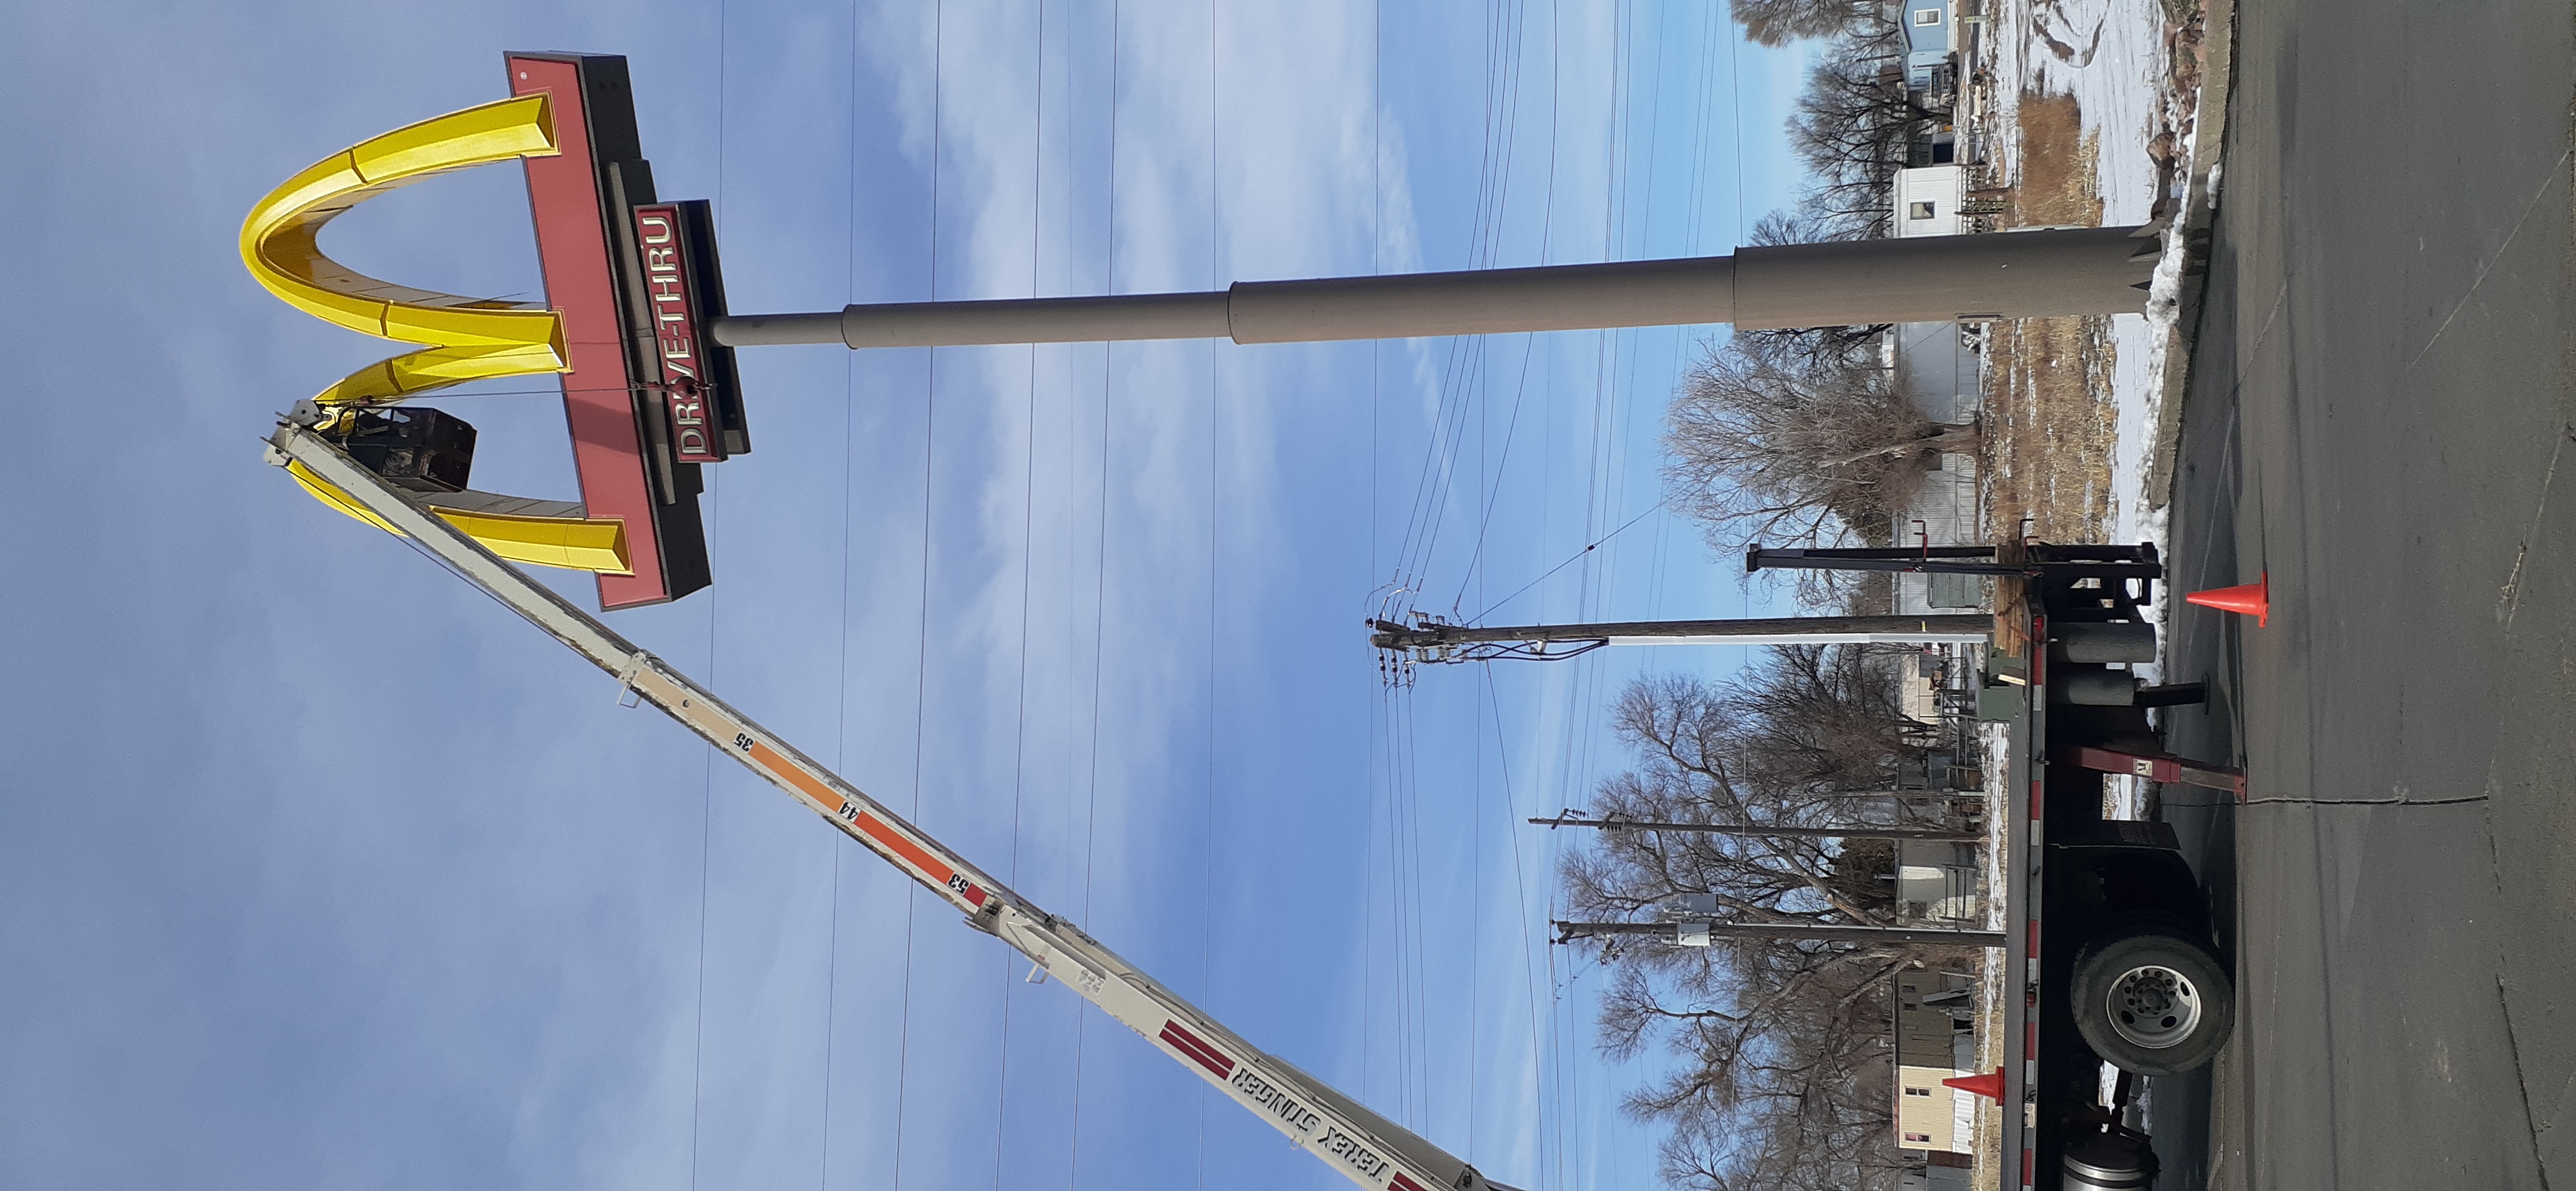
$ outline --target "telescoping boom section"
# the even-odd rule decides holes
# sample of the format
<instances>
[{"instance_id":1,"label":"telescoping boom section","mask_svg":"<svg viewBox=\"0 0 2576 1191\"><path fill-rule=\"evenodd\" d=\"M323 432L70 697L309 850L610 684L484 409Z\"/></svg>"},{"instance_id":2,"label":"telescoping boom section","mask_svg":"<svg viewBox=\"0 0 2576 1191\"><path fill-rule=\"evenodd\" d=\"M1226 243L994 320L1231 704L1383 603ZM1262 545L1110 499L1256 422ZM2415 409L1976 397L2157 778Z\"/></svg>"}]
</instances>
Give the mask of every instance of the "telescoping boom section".
<instances>
[{"instance_id":1,"label":"telescoping boom section","mask_svg":"<svg viewBox=\"0 0 2576 1191\"><path fill-rule=\"evenodd\" d=\"M498 557L302 425L288 423L269 440L272 464L298 464L332 484L447 565L616 678L619 684L824 817L844 833L954 906L974 928L997 937L1357 1184L1382 1191L1515 1191L1484 1179L1474 1168L1276 1057L1264 1053L1057 915L1044 911L706 690Z\"/></svg>"}]
</instances>

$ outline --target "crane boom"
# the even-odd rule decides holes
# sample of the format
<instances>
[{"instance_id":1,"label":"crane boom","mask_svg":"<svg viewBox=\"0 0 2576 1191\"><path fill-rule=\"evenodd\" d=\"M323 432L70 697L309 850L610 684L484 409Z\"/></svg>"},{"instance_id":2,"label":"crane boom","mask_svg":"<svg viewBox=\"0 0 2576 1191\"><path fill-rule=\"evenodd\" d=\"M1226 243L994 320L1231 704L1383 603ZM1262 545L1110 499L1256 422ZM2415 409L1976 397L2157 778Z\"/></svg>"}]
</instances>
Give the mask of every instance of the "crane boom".
<instances>
[{"instance_id":1,"label":"crane boom","mask_svg":"<svg viewBox=\"0 0 2576 1191\"><path fill-rule=\"evenodd\" d=\"M1515 1191L1487 1180L1470 1165L1276 1057L1263 1052L1062 918L1041 909L860 790L430 512L291 416L270 439L269 461L326 485L416 542L438 560L619 680L620 685L821 815L841 831L960 910L968 925L1002 939L1053 976L1356 1183L1378 1191Z\"/></svg>"}]
</instances>

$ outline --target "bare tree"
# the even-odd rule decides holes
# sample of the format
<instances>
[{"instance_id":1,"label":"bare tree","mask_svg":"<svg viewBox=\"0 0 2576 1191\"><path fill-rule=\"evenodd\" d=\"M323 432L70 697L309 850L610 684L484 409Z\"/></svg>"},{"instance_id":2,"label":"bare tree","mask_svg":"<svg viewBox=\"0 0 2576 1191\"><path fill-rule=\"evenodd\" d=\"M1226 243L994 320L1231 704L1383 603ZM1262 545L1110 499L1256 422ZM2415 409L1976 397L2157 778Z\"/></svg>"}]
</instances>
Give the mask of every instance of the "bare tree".
<instances>
[{"instance_id":1,"label":"bare tree","mask_svg":"<svg viewBox=\"0 0 2576 1191\"><path fill-rule=\"evenodd\" d=\"M1853 26L1879 18L1880 0L1732 0L1731 11L1735 20L1744 26L1747 39L1759 45L1778 47L1794 40L1832 37Z\"/></svg>"},{"instance_id":2,"label":"bare tree","mask_svg":"<svg viewBox=\"0 0 2576 1191\"><path fill-rule=\"evenodd\" d=\"M1906 960L1816 948L1777 947L1684 959L1675 971L1651 974L1632 964L1619 968L1604 1006L1604 1045L1617 1041L1611 1030L1644 1020L1680 1063L1665 1077L1624 1097L1623 1106L1631 1115L1672 1125L1660 1153L1668 1182L1717 1189L1757 1178L1760 1186L1884 1186L1898 1159L1890 1129L1889 978Z\"/></svg>"},{"instance_id":3,"label":"bare tree","mask_svg":"<svg viewBox=\"0 0 2576 1191\"><path fill-rule=\"evenodd\" d=\"M1733 764L1741 779L1761 790L1769 801L1810 817L1838 813L1820 797L1842 791L1892 788L1924 751L1924 734L1934 726L1905 716L1889 664L1899 653L1872 646L1777 646L1726 688L1719 710L1739 726Z\"/></svg>"},{"instance_id":4,"label":"bare tree","mask_svg":"<svg viewBox=\"0 0 2576 1191\"><path fill-rule=\"evenodd\" d=\"M1905 166L1916 127L1943 115L1916 103L1906 83L1901 27L1886 21L1869 27L1869 33L1838 36L1812 67L1788 124L1791 148L1809 170L1809 186L1801 206L1838 238L1873 238L1887 235L1893 223L1888 190L1897 170Z\"/></svg>"},{"instance_id":5,"label":"bare tree","mask_svg":"<svg viewBox=\"0 0 2576 1191\"><path fill-rule=\"evenodd\" d=\"M1789 122L1790 144L1807 169L1804 191L1793 210L1767 213L1748 231L1747 241L1760 246L1886 237L1894 230L1891 190L1896 171L1906 165L1918 124L1941 115L1916 103L1905 81L1903 26L1880 3L1832 4L1817 0L1738 0L1737 13L1759 41L1765 29L1797 29L1796 36L1824 36L1831 39L1813 66ZM1819 364L1854 361L1884 327L1762 329L1738 334L1737 347L1767 363Z\"/></svg>"},{"instance_id":6,"label":"bare tree","mask_svg":"<svg viewBox=\"0 0 2576 1191\"><path fill-rule=\"evenodd\" d=\"M1766 650L1764 660L1727 683L1712 684L1692 676L1646 677L1629 684L1612 707L1613 731L1637 753L1638 765L1601 783L1592 801L1595 819L1809 827L1850 826L1851 802L1835 796L1846 790L1884 788L1905 755L1916 751L1897 707L1888 671L1865 646L1789 646ZM1880 877L1894 868L1887 842L1675 832L1609 827L1599 832L1592 847L1568 856L1563 871L1569 909L1576 917L1628 920L1685 893L1714 894L1729 916L1753 922L1879 925L1891 922L1892 900Z\"/></svg>"},{"instance_id":7,"label":"bare tree","mask_svg":"<svg viewBox=\"0 0 2576 1191\"><path fill-rule=\"evenodd\" d=\"M1706 949L1647 945L1605 952L1612 975L1600 1009L1600 1046L1618 1059L1658 1046L1678 1060L1669 1073L1626 1096L1627 1112L1672 1126L1659 1155L1665 1181L1696 1191L1728 1191L1740 1187L1890 1187L1901 1162L1891 1136L1890 976L1921 949L1722 941ZM1830 823L1850 805L1826 796L1844 781L1878 781L1887 757L1905 750L1890 682L1868 649L1790 646L1726 684L1676 676L1633 682L1613 707L1614 730L1637 754L1636 768L1604 783L1593 801L1597 816L1774 825ZM1892 921L1893 852L1886 842L1773 839L1611 829L1566 861L1562 873L1569 910L1585 916L1636 918L1681 893L1714 893L1730 917L1751 921L1869 924Z\"/></svg>"},{"instance_id":8,"label":"bare tree","mask_svg":"<svg viewBox=\"0 0 2576 1191\"><path fill-rule=\"evenodd\" d=\"M1737 1064L1740 1084L1730 1111L1697 1109L1657 1114L1673 1127L1658 1149L1664 1181L1690 1191L1731 1191L1735 1188L1794 1188L1810 1191L1849 1191L1892 1187L1902 1163L1889 1119L1894 1090L1892 1054L1885 1043L1892 1004L1886 992L1895 963L1846 962L1808 976L1786 1014L1752 1061ZM1739 981L1765 979L1769 973L1731 973ZM1631 1112L1647 1106L1631 1100Z\"/></svg>"},{"instance_id":9,"label":"bare tree","mask_svg":"<svg viewBox=\"0 0 2576 1191\"><path fill-rule=\"evenodd\" d=\"M1889 541L1897 514L1919 485L1925 462L1937 452L1974 450L1975 428L1936 423L1901 396L1886 371L1832 355L1766 359L1731 346L1714 350L1690 371L1666 418L1667 482L1677 506L1706 521L1712 538L1783 545L1826 545L1849 540Z\"/></svg>"},{"instance_id":10,"label":"bare tree","mask_svg":"<svg viewBox=\"0 0 2576 1191\"><path fill-rule=\"evenodd\" d=\"M1732 343L1740 352L1764 363L1794 368L1830 365L1861 365L1889 324L1857 326L1736 330ZM1848 238L1870 229L1856 229L1848 222L1804 204L1793 211L1774 210L1759 218L1747 233L1748 244L1768 246L1813 243Z\"/></svg>"}]
</instances>

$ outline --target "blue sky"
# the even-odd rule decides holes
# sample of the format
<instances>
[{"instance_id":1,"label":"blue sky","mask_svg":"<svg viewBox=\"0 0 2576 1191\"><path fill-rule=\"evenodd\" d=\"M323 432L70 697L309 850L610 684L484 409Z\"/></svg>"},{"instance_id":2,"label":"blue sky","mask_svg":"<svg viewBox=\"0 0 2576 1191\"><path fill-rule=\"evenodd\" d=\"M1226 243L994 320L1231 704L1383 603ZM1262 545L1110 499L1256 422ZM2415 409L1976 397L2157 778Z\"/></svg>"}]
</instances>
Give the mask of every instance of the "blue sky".
<instances>
[{"instance_id":1,"label":"blue sky","mask_svg":"<svg viewBox=\"0 0 2576 1191\"><path fill-rule=\"evenodd\" d=\"M927 901L822 824L650 713L618 709L603 677L402 545L323 509L257 460L269 413L396 349L297 315L256 288L233 255L237 223L258 195L310 161L393 126L502 96L505 49L626 53L662 196L714 198L735 310L829 309L848 301L1200 288L1240 279L1719 253L1792 187L1779 130L1798 59L1744 45L1701 4L1077 3L719 5L19 5L0 36L0 200L20 243L0 308L15 331L18 449L5 476L6 709L0 747L0 1184L52 1187L1330 1187L1340 1178ZM1739 613L1747 596L1689 526L1657 512L1656 418L1701 329L1302 346L1088 345L865 354L806 347L743 354L756 453L710 472L716 588L612 623L1275 1051L1511 1182L1536 1189L1646 1186L1653 1140L1613 1111L1638 1075L1591 1055L1587 984L1543 939L1557 839L1518 821L1572 803L1619 758L1596 709L1641 668L1731 666L1728 650L1607 653L1564 666L1426 669L1408 692L1383 688L1359 621L1389 605L1512 621ZM325 245L360 268L427 289L539 295L518 173L495 167L412 188L343 218ZM557 402L500 383L440 401L482 429L477 487L554 498L574 495Z\"/></svg>"}]
</instances>

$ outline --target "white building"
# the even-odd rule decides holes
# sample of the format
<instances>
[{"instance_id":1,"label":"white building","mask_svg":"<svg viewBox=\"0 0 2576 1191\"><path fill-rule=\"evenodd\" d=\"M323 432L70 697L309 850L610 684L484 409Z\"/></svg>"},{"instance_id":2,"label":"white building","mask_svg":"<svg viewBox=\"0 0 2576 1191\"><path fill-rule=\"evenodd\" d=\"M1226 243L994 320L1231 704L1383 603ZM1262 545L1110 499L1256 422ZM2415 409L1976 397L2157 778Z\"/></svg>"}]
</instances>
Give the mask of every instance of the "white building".
<instances>
[{"instance_id":1,"label":"white building","mask_svg":"<svg viewBox=\"0 0 2576 1191\"><path fill-rule=\"evenodd\" d=\"M1893 197L1894 235L1904 237L1962 234L1970 230L1962 220L1966 182L1961 165L1947 164L1898 169L1891 190Z\"/></svg>"},{"instance_id":2,"label":"white building","mask_svg":"<svg viewBox=\"0 0 2576 1191\"><path fill-rule=\"evenodd\" d=\"M1983 406L1978 358L1961 340L1961 326L1950 322L1897 324L1887 335L1884 360L1901 395L1936 422L1955 425L1975 422ZM1962 545L1984 543L1977 488L1977 460L1973 455L1944 453L1923 477L1918 491L1893 528L1897 545ZM1895 576L1893 612L1902 616L1982 607L1988 583L1976 576L1907 574Z\"/></svg>"},{"instance_id":3,"label":"white building","mask_svg":"<svg viewBox=\"0 0 2576 1191\"><path fill-rule=\"evenodd\" d=\"M1895 896L1900 920L1918 922L1973 923L1983 918L1979 895L1984 871L1975 844L1955 841L1898 840Z\"/></svg>"}]
</instances>

